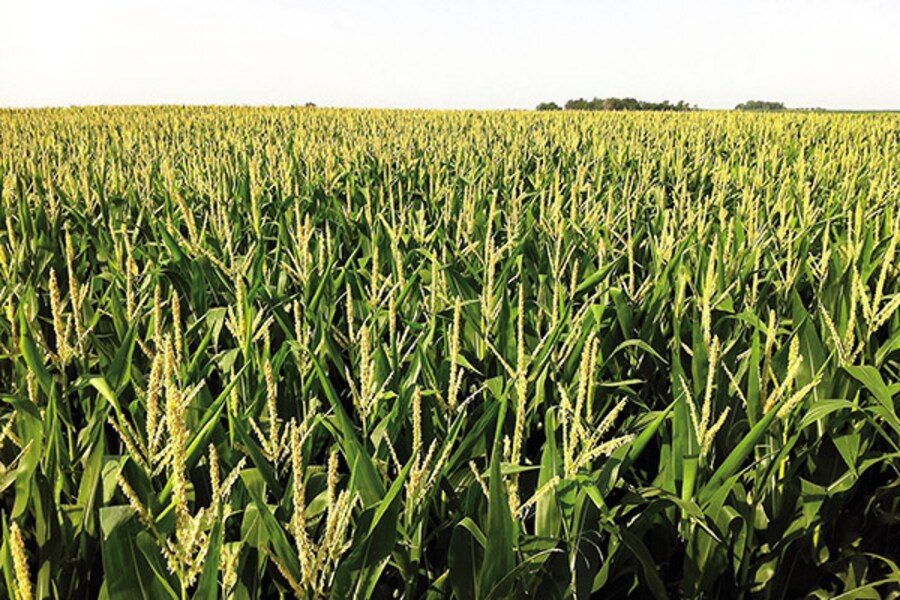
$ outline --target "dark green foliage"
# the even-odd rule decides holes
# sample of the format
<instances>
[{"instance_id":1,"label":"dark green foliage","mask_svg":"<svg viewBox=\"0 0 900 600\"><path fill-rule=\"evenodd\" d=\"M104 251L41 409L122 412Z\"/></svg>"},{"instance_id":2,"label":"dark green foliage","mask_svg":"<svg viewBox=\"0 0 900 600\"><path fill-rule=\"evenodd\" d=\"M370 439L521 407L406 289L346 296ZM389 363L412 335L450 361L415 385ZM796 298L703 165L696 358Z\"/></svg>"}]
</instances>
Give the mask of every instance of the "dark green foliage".
<instances>
[{"instance_id":1,"label":"dark green foliage","mask_svg":"<svg viewBox=\"0 0 900 600\"><path fill-rule=\"evenodd\" d=\"M2 112L0 121L0 598L16 597L26 577L38 598L489 598L897 598L900 529L900 116L890 115L588 112L573 114L147 107Z\"/></svg>"}]
</instances>

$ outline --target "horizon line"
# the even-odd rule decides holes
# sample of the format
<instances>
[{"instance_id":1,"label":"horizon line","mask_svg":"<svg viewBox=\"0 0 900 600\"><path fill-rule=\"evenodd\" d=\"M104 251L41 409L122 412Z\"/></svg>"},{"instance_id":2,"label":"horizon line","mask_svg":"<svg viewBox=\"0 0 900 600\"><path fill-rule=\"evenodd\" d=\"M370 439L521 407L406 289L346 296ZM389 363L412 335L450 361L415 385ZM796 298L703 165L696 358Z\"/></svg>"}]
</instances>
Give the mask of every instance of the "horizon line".
<instances>
[{"instance_id":1,"label":"horizon line","mask_svg":"<svg viewBox=\"0 0 900 600\"><path fill-rule=\"evenodd\" d=\"M137 103L83 103L16 105L0 105L0 111L33 110L51 110L107 108L274 108L295 109L300 108L342 110L426 111L441 112L565 112L573 113L594 112L783 112L829 112L852 113L887 113L900 112L900 108L847 108L805 107L786 107L782 110L742 110L735 107L723 108L695 106L684 111L640 110L580 109L567 109L562 106L558 109L538 110L535 105L531 107L482 108L464 107L450 107L446 108L432 107L357 106L345 105L320 105L310 101L294 103L226 103L155 102Z\"/></svg>"}]
</instances>

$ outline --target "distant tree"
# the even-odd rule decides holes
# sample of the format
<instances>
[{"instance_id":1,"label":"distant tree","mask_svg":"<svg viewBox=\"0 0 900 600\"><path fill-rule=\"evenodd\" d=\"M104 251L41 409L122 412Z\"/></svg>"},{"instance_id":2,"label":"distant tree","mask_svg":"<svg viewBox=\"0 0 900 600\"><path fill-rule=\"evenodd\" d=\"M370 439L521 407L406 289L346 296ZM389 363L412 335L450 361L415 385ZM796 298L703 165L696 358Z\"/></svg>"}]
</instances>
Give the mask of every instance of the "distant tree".
<instances>
[{"instance_id":1,"label":"distant tree","mask_svg":"<svg viewBox=\"0 0 900 600\"><path fill-rule=\"evenodd\" d=\"M561 107L556 103L551 101L549 102L542 102L537 105L536 110L541 111L554 111L561 110Z\"/></svg>"},{"instance_id":2,"label":"distant tree","mask_svg":"<svg viewBox=\"0 0 900 600\"><path fill-rule=\"evenodd\" d=\"M564 106L566 110L590 110L589 102L583 98L579 98L577 99L571 99L566 102Z\"/></svg>"},{"instance_id":3,"label":"distant tree","mask_svg":"<svg viewBox=\"0 0 900 600\"><path fill-rule=\"evenodd\" d=\"M786 110L785 105L781 102L754 100L750 100L743 103L738 104L734 110L755 111L782 111Z\"/></svg>"},{"instance_id":4,"label":"distant tree","mask_svg":"<svg viewBox=\"0 0 900 600\"><path fill-rule=\"evenodd\" d=\"M306 102L304 106L308 108L314 108L318 106L313 102Z\"/></svg>"}]
</instances>

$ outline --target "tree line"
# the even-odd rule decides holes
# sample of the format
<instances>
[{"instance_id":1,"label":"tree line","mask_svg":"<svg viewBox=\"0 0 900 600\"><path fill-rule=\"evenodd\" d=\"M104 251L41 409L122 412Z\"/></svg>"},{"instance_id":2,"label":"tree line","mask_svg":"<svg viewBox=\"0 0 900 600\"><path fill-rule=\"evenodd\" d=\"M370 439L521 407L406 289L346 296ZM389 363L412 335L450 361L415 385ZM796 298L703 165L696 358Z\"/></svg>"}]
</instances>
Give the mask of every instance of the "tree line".
<instances>
[{"instance_id":1,"label":"tree line","mask_svg":"<svg viewBox=\"0 0 900 600\"><path fill-rule=\"evenodd\" d=\"M590 100L584 98L570 99L562 106L552 101L539 103L535 109L539 111L574 110L613 111L689 111L698 109L696 104L690 104L682 100L672 103L667 100L660 102L652 102L640 100L633 98L600 98L596 97ZM755 100L750 100L736 105L734 110L757 111L782 111L787 110L783 102Z\"/></svg>"},{"instance_id":2,"label":"tree line","mask_svg":"<svg viewBox=\"0 0 900 600\"><path fill-rule=\"evenodd\" d=\"M756 111L782 111L786 110L784 103L779 102L756 100L750 100L739 104L735 108L735 110Z\"/></svg>"},{"instance_id":3,"label":"tree line","mask_svg":"<svg viewBox=\"0 0 900 600\"><path fill-rule=\"evenodd\" d=\"M543 102L537 105L536 109L540 111L555 110L598 110L621 111L684 111L697 109L696 105L692 105L682 100L672 103L667 100L660 102L652 102L640 100L633 98L595 98L588 100L584 98L570 99L561 107L555 102Z\"/></svg>"}]
</instances>

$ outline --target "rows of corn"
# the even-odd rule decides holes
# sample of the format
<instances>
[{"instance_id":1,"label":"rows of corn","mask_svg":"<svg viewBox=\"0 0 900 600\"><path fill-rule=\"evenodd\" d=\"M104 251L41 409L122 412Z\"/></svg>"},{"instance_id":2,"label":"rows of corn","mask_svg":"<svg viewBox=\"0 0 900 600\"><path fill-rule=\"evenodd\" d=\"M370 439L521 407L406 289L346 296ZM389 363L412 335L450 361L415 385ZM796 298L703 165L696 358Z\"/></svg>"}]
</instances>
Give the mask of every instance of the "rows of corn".
<instances>
[{"instance_id":1,"label":"rows of corn","mask_svg":"<svg viewBox=\"0 0 900 600\"><path fill-rule=\"evenodd\" d=\"M900 589L900 153L900 117L880 115L579 114L353 111L315 109L95 108L0 112L0 454L1 598L416 598L761 597L886 597Z\"/></svg>"}]
</instances>

